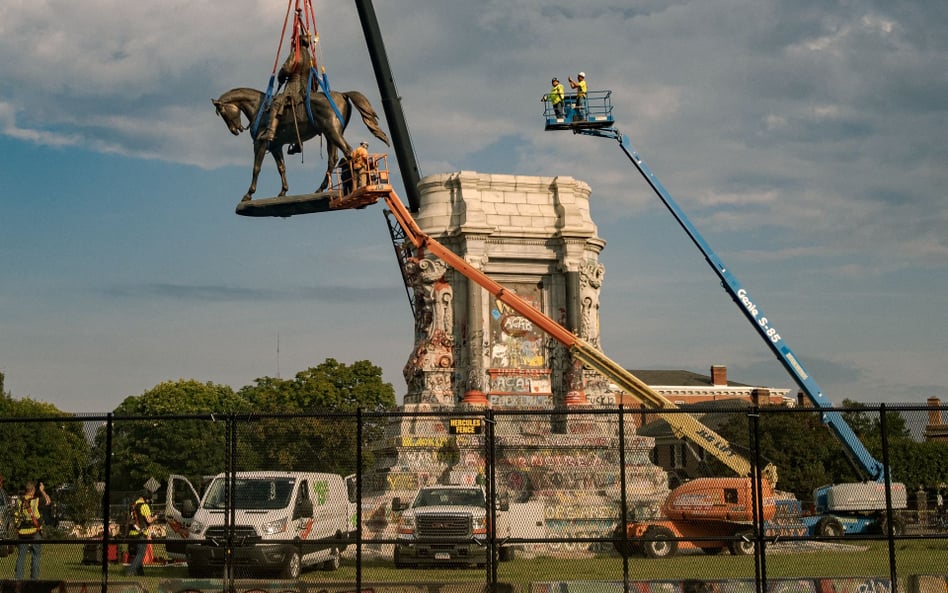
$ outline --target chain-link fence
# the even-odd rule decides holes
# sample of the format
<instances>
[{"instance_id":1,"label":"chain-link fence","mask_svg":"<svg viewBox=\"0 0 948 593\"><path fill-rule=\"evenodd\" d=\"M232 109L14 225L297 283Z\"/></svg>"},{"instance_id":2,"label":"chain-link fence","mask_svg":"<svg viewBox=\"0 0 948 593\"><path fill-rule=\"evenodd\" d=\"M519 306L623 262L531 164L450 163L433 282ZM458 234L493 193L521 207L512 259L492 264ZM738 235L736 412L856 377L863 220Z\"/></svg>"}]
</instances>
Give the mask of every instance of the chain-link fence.
<instances>
[{"instance_id":1,"label":"chain-link fence","mask_svg":"<svg viewBox=\"0 0 948 593\"><path fill-rule=\"evenodd\" d=\"M274 589L328 591L444 589L543 591L676 591L872 589L943 587L948 555L948 524L942 502L948 465L948 432L941 424L943 408L901 406L839 409L872 459L892 472L864 480L849 461L859 450L826 430L826 410L735 406L663 411L637 409L517 410L453 409L346 414L119 417L113 415L0 420L0 436L16 462L1 470L8 478L0 541L0 571L6 587L73 588L77 591L121 587L153 591ZM727 451L680 438L673 415L686 412L730 443ZM26 483L37 486L37 521L23 514ZM725 456L746 458L752 475L735 477Z\"/></svg>"}]
</instances>

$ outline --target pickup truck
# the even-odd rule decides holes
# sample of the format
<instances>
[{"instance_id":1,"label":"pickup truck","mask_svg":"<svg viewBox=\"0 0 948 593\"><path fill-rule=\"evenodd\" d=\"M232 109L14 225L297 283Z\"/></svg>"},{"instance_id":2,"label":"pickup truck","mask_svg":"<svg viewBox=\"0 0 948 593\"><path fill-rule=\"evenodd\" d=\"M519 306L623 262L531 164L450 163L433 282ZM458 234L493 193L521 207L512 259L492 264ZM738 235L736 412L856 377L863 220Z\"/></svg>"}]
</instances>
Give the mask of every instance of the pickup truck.
<instances>
[{"instance_id":1,"label":"pickup truck","mask_svg":"<svg viewBox=\"0 0 948 593\"><path fill-rule=\"evenodd\" d=\"M420 488L410 504L404 504L398 496L392 500L392 508L395 513L401 513L397 529L397 542L394 547L393 560L396 568L417 565L486 565L490 532L490 523L484 489L479 486L445 485L433 485ZM497 521L499 528L497 534L498 539L507 537L509 529L506 513L509 507L504 501L498 505ZM500 557L505 560L511 556L502 547Z\"/></svg>"}]
</instances>

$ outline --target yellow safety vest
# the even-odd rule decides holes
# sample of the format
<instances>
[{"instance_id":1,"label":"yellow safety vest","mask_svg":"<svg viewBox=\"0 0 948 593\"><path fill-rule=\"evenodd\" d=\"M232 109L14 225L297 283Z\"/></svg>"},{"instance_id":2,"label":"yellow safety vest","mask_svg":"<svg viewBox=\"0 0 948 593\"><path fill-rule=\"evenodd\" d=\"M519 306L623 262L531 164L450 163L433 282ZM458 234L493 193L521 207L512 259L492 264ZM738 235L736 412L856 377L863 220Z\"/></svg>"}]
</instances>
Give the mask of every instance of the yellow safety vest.
<instances>
[{"instance_id":1,"label":"yellow safety vest","mask_svg":"<svg viewBox=\"0 0 948 593\"><path fill-rule=\"evenodd\" d=\"M551 90L547 97L551 104L555 105L563 101L564 97L564 88L562 84L556 84Z\"/></svg>"},{"instance_id":2,"label":"yellow safety vest","mask_svg":"<svg viewBox=\"0 0 948 593\"><path fill-rule=\"evenodd\" d=\"M146 531L149 525L147 519L151 517L150 505L140 496L133 504L131 510L133 522L129 529L129 536L140 536Z\"/></svg>"},{"instance_id":3,"label":"yellow safety vest","mask_svg":"<svg viewBox=\"0 0 948 593\"><path fill-rule=\"evenodd\" d=\"M31 497L23 496L20 500L18 512L18 534L23 535L32 535L37 533L41 527L41 517L39 509L39 500L35 495Z\"/></svg>"}]
</instances>

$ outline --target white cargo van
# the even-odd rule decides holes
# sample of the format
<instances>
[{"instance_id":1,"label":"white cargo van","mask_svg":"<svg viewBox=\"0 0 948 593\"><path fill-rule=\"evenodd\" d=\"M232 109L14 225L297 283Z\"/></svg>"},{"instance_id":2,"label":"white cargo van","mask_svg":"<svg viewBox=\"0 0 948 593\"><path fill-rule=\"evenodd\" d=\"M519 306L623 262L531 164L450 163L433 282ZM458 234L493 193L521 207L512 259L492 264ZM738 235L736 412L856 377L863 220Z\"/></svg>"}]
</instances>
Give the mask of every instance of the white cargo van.
<instances>
[{"instance_id":1,"label":"white cargo van","mask_svg":"<svg viewBox=\"0 0 948 593\"><path fill-rule=\"evenodd\" d=\"M278 573L285 578L297 578L304 566L320 565L327 570L338 569L341 553L351 540L356 525L355 476L343 477L335 474L279 471L236 472L231 482L224 473L216 475L208 486L187 526L186 555L189 577L217 576L223 572L229 542L231 565L245 573Z\"/></svg>"}]
</instances>

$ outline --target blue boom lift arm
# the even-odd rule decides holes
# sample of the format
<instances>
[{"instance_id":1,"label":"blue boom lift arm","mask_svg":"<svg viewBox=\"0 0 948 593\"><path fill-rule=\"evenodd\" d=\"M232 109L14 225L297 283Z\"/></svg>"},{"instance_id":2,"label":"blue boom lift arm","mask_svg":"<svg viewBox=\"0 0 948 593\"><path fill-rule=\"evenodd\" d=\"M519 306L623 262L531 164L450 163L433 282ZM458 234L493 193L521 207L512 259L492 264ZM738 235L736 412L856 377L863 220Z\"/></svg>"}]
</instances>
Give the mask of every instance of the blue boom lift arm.
<instances>
[{"instance_id":1,"label":"blue boom lift arm","mask_svg":"<svg viewBox=\"0 0 948 593\"><path fill-rule=\"evenodd\" d=\"M741 311L793 378L803 392L816 407L823 410L821 417L843 445L848 458L864 479L880 482L886 481L886 473L884 465L873 457L845 421L840 412L832 410L833 405L807 371L771 320L763 312L759 304L742 285L713 250L632 145L627 137L614 127L594 128L577 128L573 129L574 133L617 140L620 147L702 253L708 263L721 280L724 287Z\"/></svg>"}]
</instances>

